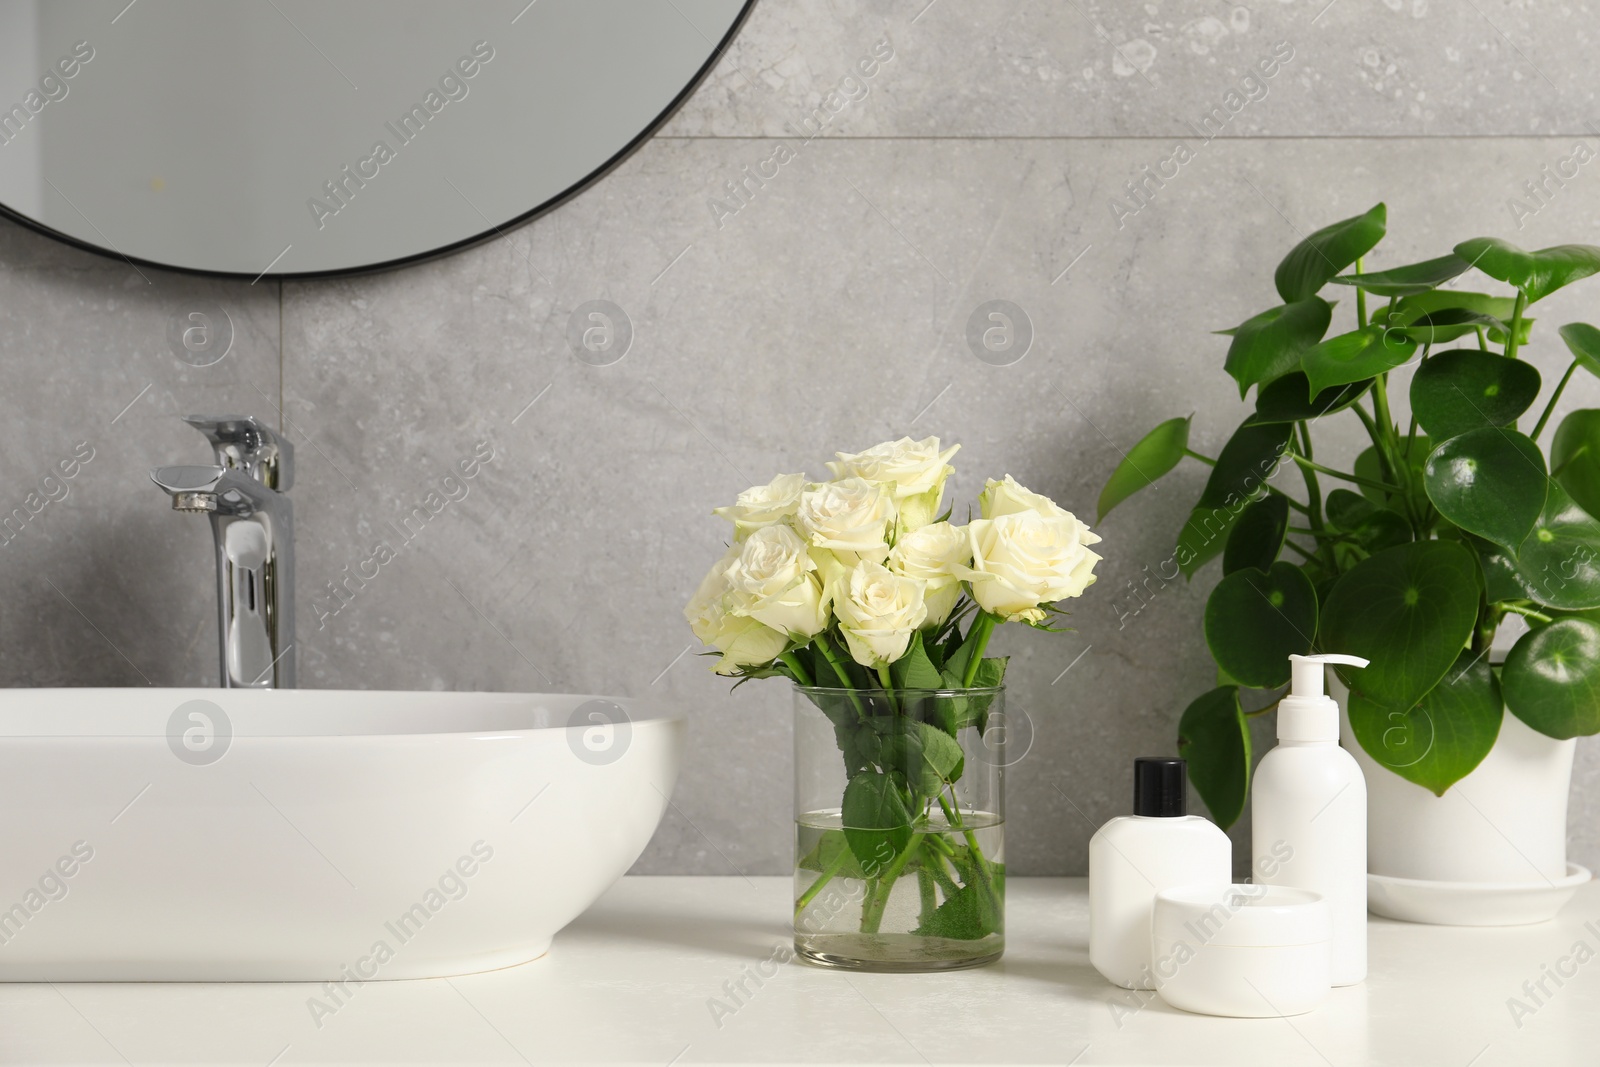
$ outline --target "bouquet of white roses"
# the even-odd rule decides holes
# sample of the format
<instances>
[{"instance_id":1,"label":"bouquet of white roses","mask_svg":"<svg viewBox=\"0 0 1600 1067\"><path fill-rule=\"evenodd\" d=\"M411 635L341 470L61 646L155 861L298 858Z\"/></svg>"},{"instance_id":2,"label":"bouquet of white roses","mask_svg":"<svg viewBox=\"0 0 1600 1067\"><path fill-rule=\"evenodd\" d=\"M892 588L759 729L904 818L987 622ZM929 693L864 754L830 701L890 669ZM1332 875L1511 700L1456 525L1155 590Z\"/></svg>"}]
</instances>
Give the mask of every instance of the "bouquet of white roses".
<instances>
[{"instance_id":1,"label":"bouquet of white roses","mask_svg":"<svg viewBox=\"0 0 1600 1067\"><path fill-rule=\"evenodd\" d=\"M955 526L940 508L956 445L941 451L938 437L915 442L906 437L856 454L838 453L828 481L810 483L804 474L786 474L740 493L734 505L715 510L734 524L734 541L704 579L684 612L697 638L719 653L716 672L741 677L787 676L799 684L858 689L993 687L1003 678L1004 660L982 656L996 624L1019 621L1047 630L1056 601L1079 596L1096 579L1092 570L1101 557L1088 547L1101 540L1070 512L1011 479L989 480L979 498L980 518Z\"/></svg>"},{"instance_id":2,"label":"bouquet of white roses","mask_svg":"<svg viewBox=\"0 0 1600 1067\"><path fill-rule=\"evenodd\" d=\"M785 475L741 493L734 505L715 510L734 524L733 542L703 581L684 612L696 636L718 653L717 672L741 678L787 676L831 724L846 778L841 806L818 816L797 812L797 947L822 960L839 954L809 941L807 910L823 888L839 877L863 891L859 932L880 950L889 899L900 876L915 871L920 912L898 936L968 946L939 952L996 959L1003 934L1004 867L995 851L996 824L962 803L957 790L966 763L961 738L983 737L1005 675L1007 658L984 656L991 634L1003 622L1021 622L1050 631L1055 602L1080 595L1093 582L1099 538L1072 514L1007 477L988 481L978 500L981 517L955 526L941 507L955 447L904 438L856 454L838 453L827 482L811 482L802 474ZM932 949L916 948L908 958L926 961Z\"/></svg>"}]
</instances>

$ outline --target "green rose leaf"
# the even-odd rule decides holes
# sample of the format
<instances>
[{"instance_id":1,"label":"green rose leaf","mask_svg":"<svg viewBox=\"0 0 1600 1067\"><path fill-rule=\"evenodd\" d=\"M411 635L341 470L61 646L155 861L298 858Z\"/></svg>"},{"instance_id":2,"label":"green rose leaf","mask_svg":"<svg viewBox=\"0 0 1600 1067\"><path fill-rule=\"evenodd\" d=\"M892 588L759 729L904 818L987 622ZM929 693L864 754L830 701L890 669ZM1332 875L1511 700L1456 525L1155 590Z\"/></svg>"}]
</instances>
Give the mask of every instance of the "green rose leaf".
<instances>
[{"instance_id":1,"label":"green rose leaf","mask_svg":"<svg viewBox=\"0 0 1600 1067\"><path fill-rule=\"evenodd\" d=\"M1248 723L1240 705L1237 686L1225 685L1203 695L1190 704L1180 719L1178 752L1188 763L1190 779L1217 824L1226 830L1242 815L1248 790L1251 760L1251 743Z\"/></svg>"},{"instance_id":2,"label":"green rose leaf","mask_svg":"<svg viewBox=\"0 0 1600 1067\"><path fill-rule=\"evenodd\" d=\"M1419 423L1434 440L1444 440L1475 429L1510 425L1530 407L1541 390L1541 375L1530 363L1479 350L1462 349L1439 353L1423 363L1414 376L1410 391L1412 409Z\"/></svg>"},{"instance_id":3,"label":"green rose leaf","mask_svg":"<svg viewBox=\"0 0 1600 1067\"><path fill-rule=\"evenodd\" d=\"M1286 536L1289 514L1288 498L1278 494L1269 494L1247 506L1241 513L1228 537L1223 560L1223 571L1225 575L1247 568L1255 568L1265 571L1276 561Z\"/></svg>"},{"instance_id":4,"label":"green rose leaf","mask_svg":"<svg viewBox=\"0 0 1600 1067\"><path fill-rule=\"evenodd\" d=\"M1329 388L1311 397L1309 382L1303 372L1295 371L1284 375L1265 385L1258 392L1255 413L1249 421L1256 424L1303 421L1312 421L1350 406L1372 387L1373 378Z\"/></svg>"},{"instance_id":5,"label":"green rose leaf","mask_svg":"<svg viewBox=\"0 0 1600 1067\"><path fill-rule=\"evenodd\" d=\"M952 940L979 940L1001 929L1002 914L995 898L995 891L977 881L962 886L952 895L946 898L913 932L916 936L944 938Z\"/></svg>"},{"instance_id":6,"label":"green rose leaf","mask_svg":"<svg viewBox=\"0 0 1600 1067\"><path fill-rule=\"evenodd\" d=\"M1551 445L1550 461L1555 478L1577 503L1592 515L1600 515L1600 409L1579 409L1567 414L1557 430Z\"/></svg>"},{"instance_id":7,"label":"green rose leaf","mask_svg":"<svg viewBox=\"0 0 1600 1067\"><path fill-rule=\"evenodd\" d=\"M1207 643L1218 666L1239 683L1256 688L1273 688L1288 683L1290 675L1289 655L1310 653L1317 630L1317 596L1309 579L1299 567L1282 561L1272 564L1270 570L1246 569L1227 574L1212 591L1205 608L1204 627Z\"/></svg>"},{"instance_id":8,"label":"green rose leaf","mask_svg":"<svg viewBox=\"0 0 1600 1067\"><path fill-rule=\"evenodd\" d=\"M1103 521L1106 515L1118 504L1174 469L1181 460L1187 448L1192 416L1168 419L1153 429L1125 454L1101 492L1098 504L1097 522Z\"/></svg>"},{"instance_id":9,"label":"green rose leaf","mask_svg":"<svg viewBox=\"0 0 1600 1067\"><path fill-rule=\"evenodd\" d=\"M1294 431L1293 423L1256 425L1247 420L1236 431L1221 451L1201 496L1179 536L1176 556L1180 570L1190 578L1204 563L1224 551L1227 535L1244 507L1262 492L1269 477L1275 473Z\"/></svg>"},{"instance_id":10,"label":"green rose leaf","mask_svg":"<svg viewBox=\"0 0 1600 1067\"><path fill-rule=\"evenodd\" d=\"M1519 432L1497 428L1473 430L1443 442L1428 457L1424 470L1424 484L1429 498L1442 516L1461 528L1516 552L1541 516L1549 483L1542 454L1537 444Z\"/></svg>"},{"instance_id":11,"label":"green rose leaf","mask_svg":"<svg viewBox=\"0 0 1600 1067\"><path fill-rule=\"evenodd\" d=\"M882 736L881 763L886 770L899 773L916 795L926 797L937 795L945 783L959 780L963 770L963 754L959 744L941 726L913 719L885 716L869 720L869 725Z\"/></svg>"},{"instance_id":12,"label":"green rose leaf","mask_svg":"<svg viewBox=\"0 0 1600 1067\"><path fill-rule=\"evenodd\" d=\"M1485 657L1462 652L1440 683L1407 710L1385 707L1358 691L1351 694L1348 707L1351 728L1362 748L1384 767L1440 796L1479 765L1496 741L1504 715L1499 684Z\"/></svg>"},{"instance_id":13,"label":"green rose leaf","mask_svg":"<svg viewBox=\"0 0 1600 1067\"><path fill-rule=\"evenodd\" d=\"M1529 252L1499 238L1475 238L1456 245L1454 251L1491 278L1505 282L1521 290L1530 304L1571 283L1600 272L1600 247L1570 244Z\"/></svg>"},{"instance_id":14,"label":"green rose leaf","mask_svg":"<svg viewBox=\"0 0 1600 1067\"><path fill-rule=\"evenodd\" d=\"M1386 233L1386 205L1379 203L1362 215L1339 221L1317 231L1297 244L1279 265L1275 273L1275 284L1284 302L1303 300L1314 295L1330 280L1376 246Z\"/></svg>"},{"instance_id":15,"label":"green rose leaf","mask_svg":"<svg viewBox=\"0 0 1600 1067\"><path fill-rule=\"evenodd\" d=\"M1557 740L1600 733L1600 625L1588 618L1566 617L1523 634L1509 654L1502 672L1506 706L1528 726Z\"/></svg>"},{"instance_id":16,"label":"green rose leaf","mask_svg":"<svg viewBox=\"0 0 1600 1067\"><path fill-rule=\"evenodd\" d=\"M1600 523L1575 503L1559 483L1551 482L1541 515L1515 557L1516 584L1530 591L1529 598L1552 607L1568 610L1580 610L1600 606Z\"/></svg>"},{"instance_id":17,"label":"green rose leaf","mask_svg":"<svg viewBox=\"0 0 1600 1067\"><path fill-rule=\"evenodd\" d=\"M1225 371L1239 383L1242 398L1251 385L1268 382L1299 368L1301 353L1322 339L1331 321L1332 306L1319 298L1313 297L1268 309L1225 333L1233 337L1225 362Z\"/></svg>"},{"instance_id":18,"label":"green rose leaf","mask_svg":"<svg viewBox=\"0 0 1600 1067\"><path fill-rule=\"evenodd\" d=\"M1330 387L1359 381L1388 371L1409 361L1416 351L1417 343L1398 332L1374 324L1324 340L1301 353L1301 365L1307 377L1310 393L1318 393Z\"/></svg>"},{"instance_id":19,"label":"green rose leaf","mask_svg":"<svg viewBox=\"0 0 1600 1067\"><path fill-rule=\"evenodd\" d=\"M1600 377L1600 329L1585 323L1571 323L1560 327L1558 332L1577 361L1592 374Z\"/></svg>"},{"instance_id":20,"label":"green rose leaf","mask_svg":"<svg viewBox=\"0 0 1600 1067\"><path fill-rule=\"evenodd\" d=\"M1374 701L1387 707L1410 708L1438 683L1468 641L1476 621L1480 594L1479 566L1471 551L1455 541L1432 540L1405 544L1376 553L1344 574L1335 584L1321 612L1319 645L1327 651L1369 658L1371 665L1346 677L1347 683Z\"/></svg>"},{"instance_id":21,"label":"green rose leaf","mask_svg":"<svg viewBox=\"0 0 1600 1067\"><path fill-rule=\"evenodd\" d=\"M914 634L903 656L890 665L890 673L895 686L901 689L939 689L945 686L943 675L933 662L924 646L924 633L919 631Z\"/></svg>"},{"instance_id":22,"label":"green rose leaf","mask_svg":"<svg viewBox=\"0 0 1600 1067\"><path fill-rule=\"evenodd\" d=\"M843 832L854 854L864 869L881 871L909 844L912 835L911 816L899 786L889 774L868 771L852 777L845 788L842 805Z\"/></svg>"},{"instance_id":23,"label":"green rose leaf","mask_svg":"<svg viewBox=\"0 0 1600 1067\"><path fill-rule=\"evenodd\" d=\"M1439 285L1465 272L1472 264L1453 253L1444 256L1383 271L1359 275L1342 275L1329 279L1334 283L1360 287L1376 295L1386 297L1403 297L1433 290Z\"/></svg>"}]
</instances>

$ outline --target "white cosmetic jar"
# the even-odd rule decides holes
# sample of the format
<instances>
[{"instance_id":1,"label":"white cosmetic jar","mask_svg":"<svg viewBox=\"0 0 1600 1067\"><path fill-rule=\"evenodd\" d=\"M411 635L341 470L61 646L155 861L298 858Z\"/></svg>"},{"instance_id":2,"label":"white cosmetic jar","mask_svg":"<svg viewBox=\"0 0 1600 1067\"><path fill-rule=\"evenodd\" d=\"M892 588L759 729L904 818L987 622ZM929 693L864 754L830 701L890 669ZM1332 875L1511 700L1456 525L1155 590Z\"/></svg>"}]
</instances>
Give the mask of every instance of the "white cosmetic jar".
<instances>
[{"instance_id":1,"label":"white cosmetic jar","mask_svg":"<svg viewBox=\"0 0 1600 1067\"><path fill-rule=\"evenodd\" d=\"M1280 1017L1305 1013L1317 1007L1329 993L1331 924L1327 904L1319 893L1280 886L1239 884L1179 887L1156 894L1152 918L1152 969L1160 997L1173 1007L1192 1012L1229 1017Z\"/></svg>"}]
</instances>

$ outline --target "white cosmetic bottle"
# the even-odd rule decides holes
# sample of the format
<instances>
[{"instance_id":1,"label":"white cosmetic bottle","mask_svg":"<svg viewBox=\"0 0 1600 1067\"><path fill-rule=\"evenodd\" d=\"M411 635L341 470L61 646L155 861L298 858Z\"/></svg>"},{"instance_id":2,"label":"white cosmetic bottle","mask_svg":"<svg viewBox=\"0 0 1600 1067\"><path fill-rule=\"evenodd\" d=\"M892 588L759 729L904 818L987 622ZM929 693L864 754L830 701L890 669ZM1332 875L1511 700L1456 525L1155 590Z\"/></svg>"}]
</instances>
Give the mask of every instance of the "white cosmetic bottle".
<instances>
[{"instance_id":1,"label":"white cosmetic bottle","mask_svg":"<svg viewBox=\"0 0 1600 1067\"><path fill-rule=\"evenodd\" d=\"M1155 989L1158 981L1152 967L1151 925L1156 892L1187 886L1227 886L1231 881L1231 842L1223 831L1207 819L1186 814L1187 784L1185 760L1166 757L1141 757L1135 760L1134 815L1112 818L1093 835L1089 846L1090 914L1090 961L1109 982L1130 989Z\"/></svg>"},{"instance_id":2,"label":"white cosmetic bottle","mask_svg":"<svg viewBox=\"0 0 1600 1067\"><path fill-rule=\"evenodd\" d=\"M1367 798L1365 780L1355 759L1339 745L1339 705L1324 693L1324 664L1335 663L1364 667L1368 661L1343 655L1292 656L1291 692L1279 704L1277 715L1278 744L1261 759L1252 784L1252 869L1255 883L1311 890L1325 898L1331 922L1331 985L1344 986L1363 982L1367 971Z\"/></svg>"}]
</instances>

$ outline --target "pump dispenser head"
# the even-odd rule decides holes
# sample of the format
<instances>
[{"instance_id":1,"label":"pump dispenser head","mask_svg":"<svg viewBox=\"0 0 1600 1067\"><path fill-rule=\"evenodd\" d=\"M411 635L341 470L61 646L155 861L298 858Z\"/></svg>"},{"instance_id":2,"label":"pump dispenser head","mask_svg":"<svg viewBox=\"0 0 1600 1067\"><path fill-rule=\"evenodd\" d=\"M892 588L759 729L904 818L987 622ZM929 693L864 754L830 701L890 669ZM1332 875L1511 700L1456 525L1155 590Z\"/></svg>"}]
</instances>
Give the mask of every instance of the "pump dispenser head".
<instances>
[{"instance_id":1,"label":"pump dispenser head","mask_svg":"<svg viewBox=\"0 0 1600 1067\"><path fill-rule=\"evenodd\" d=\"M1186 760L1174 757L1139 757L1135 759L1134 776L1134 815L1144 817L1177 818L1187 815L1187 795Z\"/></svg>"},{"instance_id":2,"label":"pump dispenser head","mask_svg":"<svg viewBox=\"0 0 1600 1067\"><path fill-rule=\"evenodd\" d=\"M1337 742L1339 737L1339 706L1324 693L1324 667L1328 664L1340 664L1364 668L1370 661L1355 656L1328 654L1304 656L1291 654L1291 692L1280 701L1277 722L1277 736L1280 741Z\"/></svg>"}]
</instances>

